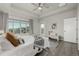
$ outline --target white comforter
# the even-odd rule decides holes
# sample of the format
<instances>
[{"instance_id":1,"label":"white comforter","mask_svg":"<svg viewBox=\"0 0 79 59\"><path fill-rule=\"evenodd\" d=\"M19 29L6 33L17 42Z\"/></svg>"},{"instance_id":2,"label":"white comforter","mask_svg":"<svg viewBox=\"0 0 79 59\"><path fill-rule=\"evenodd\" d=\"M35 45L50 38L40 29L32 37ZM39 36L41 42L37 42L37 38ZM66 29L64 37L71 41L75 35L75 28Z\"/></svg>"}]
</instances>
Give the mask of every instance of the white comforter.
<instances>
[{"instance_id":1,"label":"white comforter","mask_svg":"<svg viewBox=\"0 0 79 59\"><path fill-rule=\"evenodd\" d=\"M5 51L7 52L1 54L1 56L34 56L38 51L37 47L36 49L33 49L33 44L28 45L28 46L24 44L25 45L19 45L21 46L17 47L16 48L9 51Z\"/></svg>"},{"instance_id":2,"label":"white comforter","mask_svg":"<svg viewBox=\"0 0 79 59\"><path fill-rule=\"evenodd\" d=\"M24 38L25 44L23 44L17 47L16 48L12 46L10 42L8 42L4 37L0 38L4 41L1 42L2 46L1 44L2 47L2 50L0 54L0 56L31 56L35 55L38 51L38 48L34 49L33 50L34 37L32 36L22 36L23 40ZM4 52L4 50L5 50L5 51Z\"/></svg>"}]
</instances>

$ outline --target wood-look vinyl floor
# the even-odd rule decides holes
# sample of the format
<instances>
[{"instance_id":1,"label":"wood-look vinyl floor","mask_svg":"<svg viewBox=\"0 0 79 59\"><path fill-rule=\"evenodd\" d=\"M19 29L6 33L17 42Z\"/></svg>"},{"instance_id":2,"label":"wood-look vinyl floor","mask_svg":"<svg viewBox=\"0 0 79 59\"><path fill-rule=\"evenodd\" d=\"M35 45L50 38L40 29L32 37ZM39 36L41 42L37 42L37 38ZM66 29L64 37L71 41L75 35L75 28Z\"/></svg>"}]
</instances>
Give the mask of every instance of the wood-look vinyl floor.
<instances>
[{"instance_id":1,"label":"wood-look vinyl floor","mask_svg":"<svg viewBox=\"0 0 79 59\"><path fill-rule=\"evenodd\" d=\"M38 56L78 56L79 55L78 52L77 44L68 42L60 41L57 46L56 48L50 47L49 50L48 48L46 53L44 52L46 51L42 51ZM49 54L46 55L47 52ZM50 42L53 43L53 42L54 41ZM52 44L52 46L53 46L53 45Z\"/></svg>"}]
</instances>

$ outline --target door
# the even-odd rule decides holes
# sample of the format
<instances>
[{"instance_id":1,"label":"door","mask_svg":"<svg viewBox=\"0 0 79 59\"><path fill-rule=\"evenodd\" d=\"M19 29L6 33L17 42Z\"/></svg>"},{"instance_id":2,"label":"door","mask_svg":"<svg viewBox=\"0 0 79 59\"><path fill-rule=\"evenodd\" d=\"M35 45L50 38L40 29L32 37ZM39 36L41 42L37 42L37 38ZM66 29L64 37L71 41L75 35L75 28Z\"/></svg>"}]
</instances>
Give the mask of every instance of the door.
<instances>
[{"instance_id":1,"label":"door","mask_svg":"<svg viewBox=\"0 0 79 59\"><path fill-rule=\"evenodd\" d=\"M76 18L67 18L69 19L64 19L64 41L66 41L76 43Z\"/></svg>"}]
</instances>

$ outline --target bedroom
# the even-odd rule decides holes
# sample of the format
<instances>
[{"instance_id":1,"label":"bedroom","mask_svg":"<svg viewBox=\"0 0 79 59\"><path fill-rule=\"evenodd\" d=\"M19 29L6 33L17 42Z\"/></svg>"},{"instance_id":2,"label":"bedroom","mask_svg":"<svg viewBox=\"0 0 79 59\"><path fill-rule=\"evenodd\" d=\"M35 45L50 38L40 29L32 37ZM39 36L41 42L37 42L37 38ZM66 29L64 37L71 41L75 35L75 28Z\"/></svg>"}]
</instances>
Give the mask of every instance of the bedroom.
<instances>
[{"instance_id":1,"label":"bedroom","mask_svg":"<svg viewBox=\"0 0 79 59\"><path fill-rule=\"evenodd\" d=\"M33 55L40 56L55 56L53 55L57 56L60 55L60 56L64 55L65 56L71 56L78 55L78 47L79 45L76 45L79 43L78 40L78 36L79 38L78 33L79 33L78 30L79 26L78 28L78 17L79 13L78 15L79 10L78 12L79 5L76 3L0 3L0 55L5 56L3 55L12 56L35 56ZM65 52L68 51L67 50L72 52ZM63 46L63 47L60 46L64 45ZM68 31L70 32L67 32ZM28 53L25 53L26 52Z\"/></svg>"}]
</instances>

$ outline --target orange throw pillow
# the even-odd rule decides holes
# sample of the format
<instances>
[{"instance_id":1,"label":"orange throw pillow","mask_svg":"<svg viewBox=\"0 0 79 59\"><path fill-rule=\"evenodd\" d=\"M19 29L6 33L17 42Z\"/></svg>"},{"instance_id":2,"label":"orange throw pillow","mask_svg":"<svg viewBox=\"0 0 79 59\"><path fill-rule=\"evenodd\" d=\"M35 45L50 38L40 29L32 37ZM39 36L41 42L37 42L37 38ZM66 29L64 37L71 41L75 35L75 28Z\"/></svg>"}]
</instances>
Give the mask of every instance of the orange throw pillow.
<instances>
[{"instance_id":1,"label":"orange throw pillow","mask_svg":"<svg viewBox=\"0 0 79 59\"><path fill-rule=\"evenodd\" d=\"M10 41L11 44L15 47L16 47L20 44L19 40L15 37L13 33L7 32L6 34L6 38L9 42Z\"/></svg>"}]
</instances>

